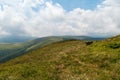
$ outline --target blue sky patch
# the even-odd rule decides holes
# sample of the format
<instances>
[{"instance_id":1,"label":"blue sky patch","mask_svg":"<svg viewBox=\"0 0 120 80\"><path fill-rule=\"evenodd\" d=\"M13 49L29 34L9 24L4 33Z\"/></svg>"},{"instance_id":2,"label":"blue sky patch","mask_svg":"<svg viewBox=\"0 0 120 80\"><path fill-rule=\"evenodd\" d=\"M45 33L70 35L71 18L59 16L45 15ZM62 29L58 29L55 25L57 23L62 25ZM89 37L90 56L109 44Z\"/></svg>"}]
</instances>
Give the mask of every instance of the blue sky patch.
<instances>
[{"instance_id":1,"label":"blue sky patch","mask_svg":"<svg viewBox=\"0 0 120 80\"><path fill-rule=\"evenodd\" d=\"M54 4L55 3L59 3L65 10L70 11L76 8L88 9L92 9L91 10L95 9L98 4L102 4L100 3L104 1L102 0L52 0Z\"/></svg>"}]
</instances>

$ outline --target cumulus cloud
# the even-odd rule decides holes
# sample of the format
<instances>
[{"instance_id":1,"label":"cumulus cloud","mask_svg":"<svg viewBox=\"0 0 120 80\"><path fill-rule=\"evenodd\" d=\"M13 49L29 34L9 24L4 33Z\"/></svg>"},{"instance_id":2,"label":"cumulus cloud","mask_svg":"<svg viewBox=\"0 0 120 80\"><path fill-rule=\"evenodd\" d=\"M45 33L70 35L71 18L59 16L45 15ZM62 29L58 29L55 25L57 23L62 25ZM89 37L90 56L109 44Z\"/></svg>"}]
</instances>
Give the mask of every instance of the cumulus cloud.
<instances>
[{"instance_id":1,"label":"cumulus cloud","mask_svg":"<svg viewBox=\"0 0 120 80\"><path fill-rule=\"evenodd\" d=\"M120 15L119 17L120 9L120 1L118 0L104 0L101 4L97 5L96 9L92 10L86 10L79 8L77 8L71 11L66 11L59 3L53 4L51 0L10 0L12 1L6 0L0 0L0 35L3 36L11 36L9 35L16 36L30 36L39 37L55 35L77 35L96 36L100 36L98 37L106 36L110 36L120 34Z\"/></svg>"}]
</instances>

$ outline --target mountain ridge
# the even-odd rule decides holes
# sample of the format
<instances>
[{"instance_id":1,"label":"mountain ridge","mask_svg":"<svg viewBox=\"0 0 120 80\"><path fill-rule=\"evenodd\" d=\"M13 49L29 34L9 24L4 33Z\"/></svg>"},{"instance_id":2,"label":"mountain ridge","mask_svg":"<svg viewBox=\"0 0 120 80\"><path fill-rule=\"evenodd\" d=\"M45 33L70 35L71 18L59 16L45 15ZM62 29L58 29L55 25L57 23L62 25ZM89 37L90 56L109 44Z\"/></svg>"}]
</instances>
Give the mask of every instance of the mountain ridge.
<instances>
[{"instance_id":1,"label":"mountain ridge","mask_svg":"<svg viewBox=\"0 0 120 80\"><path fill-rule=\"evenodd\" d=\"M86 36L48 36L50 37L46 37L34 39L24 42L20 43L8 43L0 44L0 63L4 62L16 57L28 52L36 49L47 45L52 43L61 41L66 40L76 39L77 40L100 40L103 38L94 38Z\"/></svg>"},{"instance_id":2,"label":"mountain ridge","mask_svg":"<svg viewBox=\"0 0 120 80\"><path fill-rule=\"evenodd\" d=\"M119 73L120 75L120 68L119 70L120 64L119 66L120 59L120 55L119 50L120 52L120 48L118 45L120 45L120 36L116 36L118 37L115 37L99 41L93 41L93 43L91 44L87 44L88 41L75 40L71 40L56 42L29 52L29 53L26 54L11 60L5 63L1 64L0 65L0 71L1 71L0 75L0 79L15 80L39 80L74 80L72 79L79 80L88 80L86 79L93 80L119 80L120 78ZM116 43L117 45L118 47L116 47Z\"/></svg>"}]
</instances>

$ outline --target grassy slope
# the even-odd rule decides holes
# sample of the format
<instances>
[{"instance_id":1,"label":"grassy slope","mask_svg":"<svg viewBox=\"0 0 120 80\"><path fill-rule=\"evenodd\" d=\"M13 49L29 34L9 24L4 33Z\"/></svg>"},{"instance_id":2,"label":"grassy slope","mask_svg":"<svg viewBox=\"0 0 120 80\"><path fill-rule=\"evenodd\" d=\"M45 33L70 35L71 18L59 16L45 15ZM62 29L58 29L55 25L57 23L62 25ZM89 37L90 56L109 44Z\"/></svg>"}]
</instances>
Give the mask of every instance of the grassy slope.
<instances>
[{"instance_id":1,"label":"grassy slope","mask_svg":"<svg viewBox=\"0 0 120 80\"><path fill-rule=\"evenodd\" d=\"M21 49L25 47L26 46L22 43L13 43L15 44L11 43L6 43L8 44L0 44L0 58L1 58L7 55L11 54L16 53Z\"/></svg>"},{"instance_id":2,"label":"grassy slope","mask_svg":"<svg viewBox=\"0 0 120 80\"><path fill-rule=\"evenodd\" d=\"M38 48L42 47L49 44L55 42L64 40L62 38L50 37L45 37L47 38L43 38L32 40L27 42L19 43L4 44L0 44L0 62L3 62L11 59L21 55L25 53L35 49Z\"/></svg>"},{"instance_id":3,"label":"grassy slope","mask_svg":"<svg viewBox=\"0 0 120 80\"><path fill-rule=\"evenodd\" d=\"M86 42L80 41L65 41L52 44L39 49L33 51L28 54L22 56L12 60L0 65L0 80L120 80L120 45L120 36L118 36L113 38L101 41L96 41L94 42L90 45L86 45Z\"/></svg>"},{"instance_id":4,"label":"grassy slope","mask_svg":"<svg viewBox=\"0 0 120 80\"><path fill-rule=\"evenodd\" d=\"M98 40L103 38L93 38L85 36L52 36L50 37L46 37L40 38L33 40L21 43L13 43L9 44L11 43L7 44L0 44L0 63L7 61L23 54L35 49L45 46L54 42L56 42L66 40L74 39L89 40Z\"/></svg>"}]
</instances>

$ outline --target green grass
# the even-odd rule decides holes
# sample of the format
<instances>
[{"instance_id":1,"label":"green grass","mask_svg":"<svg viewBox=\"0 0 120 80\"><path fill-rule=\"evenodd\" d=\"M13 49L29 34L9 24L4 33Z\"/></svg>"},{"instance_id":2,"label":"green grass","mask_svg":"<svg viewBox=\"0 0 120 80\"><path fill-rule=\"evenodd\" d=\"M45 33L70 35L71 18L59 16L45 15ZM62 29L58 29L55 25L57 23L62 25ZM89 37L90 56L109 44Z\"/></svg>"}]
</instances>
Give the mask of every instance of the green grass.
<instances>
[{"instance_id":1,"label":"green grass","mask_svg":"<svg viewBox=\"0 0 120 80\"><path fill-rule=\"evenodd\" d=\"M44 46L54 42L61 41L63 40L63 38L55 37L44 37L46 38L41 38L29 41L20 43L6 43L0 44L0 63L7 61L16 57L24 54L25 53L29 52L33 50Z\"/></svg>"},{"instance_id":2,"label":"green grass","mask_svg":"<svg viewBox=\"0 0 120 80\"><path fill-rule=\"evenodd\" d=\"M100 41L86 42L85 41L71 40L53 43L43 47L30 52L22 56L16 58L0 65L0 80L120 80L120 49L119 45L120 41L120 36L118 36L116 37ZM117 49L116 47L117 45Z\"/></svg>"},{"instance_id":3,"label":"green grass","mask_svg":"<svg viewBox=\"0 0 120 80\"><path fill-rule=\"evenodd\" d=\"M103 38L93 38L85 36L51 36L49 37L45 37L32 40L26 42L18 43L9 43L5 44L7 43L0 44L0 63L2 63L14 58L22 55L33 50L40 48L52 43L61 41L66 40L76 39L89 40L99 40Z\"/></svg>"}]
</instances>

